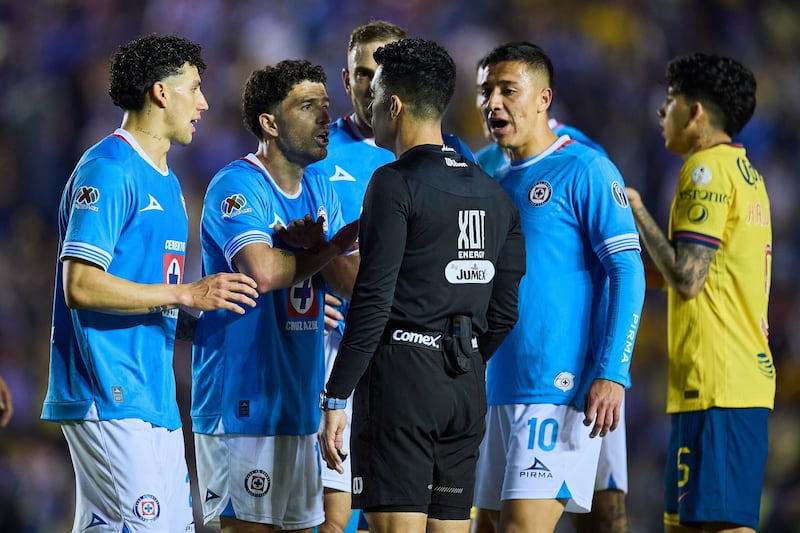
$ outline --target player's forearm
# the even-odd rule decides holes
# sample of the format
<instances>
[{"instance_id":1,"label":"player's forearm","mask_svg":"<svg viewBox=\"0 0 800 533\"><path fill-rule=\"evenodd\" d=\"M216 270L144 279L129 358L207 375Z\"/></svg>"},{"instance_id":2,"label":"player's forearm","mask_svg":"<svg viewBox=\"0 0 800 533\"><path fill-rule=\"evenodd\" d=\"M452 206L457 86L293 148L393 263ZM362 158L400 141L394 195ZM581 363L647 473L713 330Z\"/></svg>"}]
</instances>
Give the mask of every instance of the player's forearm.
<instances>
[{"instance_id":1,"label":"player's forearm","mask_svg":"<svg viewBox=\"0 0 800 533\"><path fill-rule=\"evenodd\" d=\"M70 308L81 309L89 309L114 314L141 314L165 311L190 302L183 285L153 284L136 283L113 275L96 266L78 260L66 259L64 263L63 288L66 302Z\"/></svg>"},{"instance_id":2,"label":"player's forearm","mask_svg":"<svg viewBox=\"0 0 800 533\"><path fill-rule=\"evenodd\" d=\"M235 254L233 261L236 270L251 277L256 281L258 293L264 293L290 287L312 276L318 272L333 259L340 254L340 249L329 243L325 242L313 250L304 250L295 252L271 247L263 243L257 243L249 244Z\"/></svg>"},{"instance_id":3,"label":"player's forearm","mask_svg":"<svg viewBox=\"0 0 800 533\"><path fill-rule=\"evenodd\" d=\"M709 265L713 259L715 250L704 245L682 242L675 244L669 241L645 207L641 203L631 204L635 220L640 233L641 239L651 258L667 283L684 299L690 299L696 297L703 289Z\"/></svg>"},{"instance_id":4,"label":"player's forearm","mask_svg":"<svg viewBox=\"0 0 800 533\"><path fill-rule=\"evenodd\" d=\"M645 285L643 264L638 250L626 250L609 255L602 261L609 278L609 296L606 329L606 338L597 377L627 385L629 381L629 368L644 301Z\"/></svg>"},{"instance_id":5,"label":"player's forearm","mask_svg":"<svg viewBox=\"0 0 800 533\"><path fill-rule=\"evenodd\" d=\"M352 294L360 262L360 257L358 253L351 253L353 254L339 256L330 261L321 271L327 285L330 287L331 291L340 297L348 300L352 299Z\"/></svg>"},{"instance_id":6,"label":"player's forearm","mask_svg":"<svg viewBox=\"0 0 800 533\"><path fill-rule=\"evenodd\" d=\"M685 283L681 273L677 268L677 255L676 248L667 238L644 205L631 203L632 212L643 243L653 262L668 283L674 288L680 287Z\"/></svg>"}]
</instances>

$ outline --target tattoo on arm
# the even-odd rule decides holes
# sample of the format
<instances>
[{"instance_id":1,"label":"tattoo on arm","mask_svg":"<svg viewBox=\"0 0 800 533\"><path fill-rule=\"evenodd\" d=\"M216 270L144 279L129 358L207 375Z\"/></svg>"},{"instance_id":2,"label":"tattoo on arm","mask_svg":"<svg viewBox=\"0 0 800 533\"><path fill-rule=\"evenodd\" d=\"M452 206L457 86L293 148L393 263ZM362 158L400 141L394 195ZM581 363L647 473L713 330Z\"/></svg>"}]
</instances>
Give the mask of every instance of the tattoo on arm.
<instances>
[{"instance_id":1,"label":"tattoo on arm","mask_svg":"<svg viewBox=\"0 0 800 533\"><path fill-rule=\"evenodd\" d=\"M681 283L682 287L685 292L699 292L702 288L705 282L709 268L715 254L715 249L701 244L685 242L678 242L676 248L676 254L675 271L676 277Z\"/></svg>"},{"instance_id":2,"label":"tattoo on arm","mask_svg":"<svg viewBox=\"0 0 800 533\"><path fill-rule=\"evenodd\" d=\"M642 240L651 258L663 275L666 281L680 294L685 297L694 297L701 291L705 282L710 264L714 257L715 249L699 244L687 242L680 242L673 244L659 227L646 208L642 206L632 211Z\"/></svg>"},{"instance_id":3,"label":"tattoo on arm","mask_svg":"<svg viewBox=\"0 0 800 533\"><path fill-rule=\"evenodd\" d=\"M158 306L149 307L147 312L152 313L162 312L168 310L169 310L169 306L167 305L162 305Z\"/></svg>"}]
</instances>

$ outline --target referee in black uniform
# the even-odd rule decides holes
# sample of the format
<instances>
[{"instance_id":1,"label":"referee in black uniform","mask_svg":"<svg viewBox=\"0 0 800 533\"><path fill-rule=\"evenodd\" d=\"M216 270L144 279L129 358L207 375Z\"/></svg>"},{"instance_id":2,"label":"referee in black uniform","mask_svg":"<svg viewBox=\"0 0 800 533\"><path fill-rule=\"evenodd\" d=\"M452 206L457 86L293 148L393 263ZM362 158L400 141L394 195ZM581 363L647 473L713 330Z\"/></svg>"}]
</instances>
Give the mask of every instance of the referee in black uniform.
<instances>
[{"instance_id":1,"label":"referee in black uniform","mask_svg":"<svg viewBox=\"0 0 800 533\"><path fill-rule=\"evenodd\" d=\"M441 120L455 87L455 65L446 51L434 42L407 38L380 48L374 54L378 67L373 80L372 124L377 145L392 150L399 159L376 170L366 191L360 229L360 266L338 356L319 405L324 410L320 436L321 452L329 468L340 469L343 457L344 400L355 390L351 444L353 507L365 511L372 532L468 531L478 450L485 428L485 363L516 322L518 283L525 270L525 249L517 211L505 190L479 168L442 144Z\"/></svg>"}]
</instances>

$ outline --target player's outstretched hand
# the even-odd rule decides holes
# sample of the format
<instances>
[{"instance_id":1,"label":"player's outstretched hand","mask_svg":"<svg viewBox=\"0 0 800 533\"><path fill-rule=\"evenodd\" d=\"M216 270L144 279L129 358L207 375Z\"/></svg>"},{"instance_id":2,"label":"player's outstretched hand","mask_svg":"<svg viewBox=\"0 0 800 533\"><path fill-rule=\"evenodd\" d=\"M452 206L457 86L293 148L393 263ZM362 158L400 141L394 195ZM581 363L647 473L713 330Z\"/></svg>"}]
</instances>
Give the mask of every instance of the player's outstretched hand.
<instances>
[{"instance_id":1,"label":"player's outstretched hand","mask_svg":"<svg viewBox=\"0 0 800 533\"><path fill-rule=\"evenodd\" d=\"M243 315L245 311L241 304L254 308L256 304L255 300L259 295L256 289L257 283L247 275L239 273L218 273L203 278L195 282L190 283L185 285L189 292L189 302L186 306L201 310L226 309Z\"/></svg>"},{"instance_id":2,"label":"player's outstretched hand","mask_svg":"<svg viewBox=\"0 0 800 533\"><path fill-rule=\"evenodd\" d=\"M0 428L5 427L9 422L13 413L13 405L10 390L1 376L0 378Z\"/></svg>"},{"instance_id":3,"label":"player's outstretched hand","mask_svg":"<svg viewBox=\"0 0 800 533\"><path fill-rule=\"evenodd\" d=\"M340 254L352 251L357 250L358 246L356 240L358 238L359 228L359 220L357 219L342 227L332 238L329 242L336 246Z\"/></svg>"},{"instance_id":4,"label":"player's outstretched hand","mask_svg":"<svg viewBox=\"0 0 800 533\"><path fill-rule=\"evenodd\" d=\"M605 379L595 379L586 395L584 412L585 414L584 425L589 426L594 425L590 433L591 438L598 436L604 437L610 432L616 429L620 421L621 406L624 394L624 388L621 384Z\"/></svg>"},{"instance_id":5,"label":"player's outstretched hand","mask_svg":"<svg viewBox=\"0 0 800 533\"><path fill-rule=\"evenodd\" d=\"M325 222L324 217L320 216L315 221L310 214L307 214L301 219L292 220L287 227L281 226L277 227L276 231L284 241L290 246L297 248L304 249L315 248L320 246L324 240L324 226Z\"/></svg>"},{"instance_id":6,"label":"player's outstretched hand","mask_svg":"<svg viewBox=\"0 0 800 533\"><path fill-rule=\"evenodd\" d=\"M323 411L320 427L318 434L318 440L322 457L329 469L335 470L342 475L344 471L342 464L347 456L347 452L343 450L343 435L346 423L346 413L344 409L338 409Z\"/></svg>"}]
</instances>

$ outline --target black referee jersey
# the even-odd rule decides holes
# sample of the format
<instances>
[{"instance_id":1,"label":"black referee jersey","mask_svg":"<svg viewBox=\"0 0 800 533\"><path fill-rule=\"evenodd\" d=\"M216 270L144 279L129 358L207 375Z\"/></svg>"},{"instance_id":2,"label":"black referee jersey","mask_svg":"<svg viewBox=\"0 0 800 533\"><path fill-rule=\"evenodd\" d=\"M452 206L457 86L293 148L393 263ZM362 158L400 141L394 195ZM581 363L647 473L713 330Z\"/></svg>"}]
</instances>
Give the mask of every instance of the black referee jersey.
<instances>
[{"instance_id":1,"label":"black referee jersey","mask_svg":"<svg viewBox=\"0 0 800 533\"><path fill-rule=\"evenodd\" d=\"M504 189L477 166L447 146L419 145L405 152L399 159L376 169L366 191L360 223L360 266L347 316L344 335L327 388L328 397L347 398L359 380L388 327L401 327L405 330L425 332L444 331L453 315L471 316L472 329L484 359L488 359L516 323L518 284L525 271L525 248L517 209Z\"/></svg>"}]
</instances>

